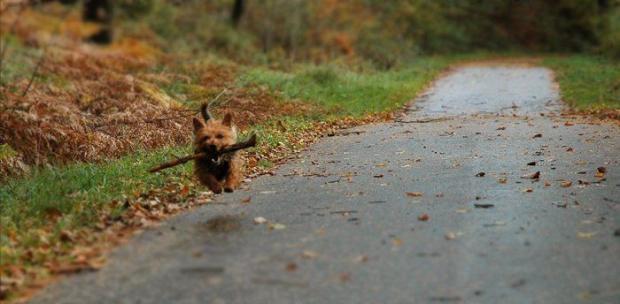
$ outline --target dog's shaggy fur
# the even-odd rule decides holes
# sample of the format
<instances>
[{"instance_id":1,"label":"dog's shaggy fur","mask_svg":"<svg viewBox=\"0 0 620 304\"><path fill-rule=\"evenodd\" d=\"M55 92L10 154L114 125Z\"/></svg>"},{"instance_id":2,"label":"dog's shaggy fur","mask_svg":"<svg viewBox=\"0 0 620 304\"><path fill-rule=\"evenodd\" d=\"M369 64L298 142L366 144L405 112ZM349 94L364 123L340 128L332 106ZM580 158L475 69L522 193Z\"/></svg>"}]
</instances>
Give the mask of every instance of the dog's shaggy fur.
<instances>
[{"instance_id":1,"label":"dog's shaggy fur","mask_svg":"<svg viewBox=\"0 0 620 304\"><path fill-rule=\"evenodd\" d=\"M220 155L217 152L228 146L236 143L237 139L237 131L233 123L231 114L228 112L222 120L213 119L206 104L202 104L201 113L204 120L195 117L193 120L195 140L195 153L204 152L212 157L195 160L195 173L202 184L206 186L215 193L221 193L222 189L227 192L231 192L239 186L242 176L242 162L238 152L233 152Z\"/></svg>"}]
</instances>

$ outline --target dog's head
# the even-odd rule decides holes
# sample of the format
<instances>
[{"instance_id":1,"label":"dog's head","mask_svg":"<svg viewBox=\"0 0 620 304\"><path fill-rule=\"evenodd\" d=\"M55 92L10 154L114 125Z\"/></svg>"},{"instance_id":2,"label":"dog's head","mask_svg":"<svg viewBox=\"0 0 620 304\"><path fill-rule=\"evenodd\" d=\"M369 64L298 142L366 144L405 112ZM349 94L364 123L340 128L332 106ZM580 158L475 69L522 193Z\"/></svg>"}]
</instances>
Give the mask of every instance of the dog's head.
<instances>
[{"instance_id":1,"label":"dog's head","mask_svg":"<svg viewBox=\"0 0 620 304\"><path fill-rule=\"evenodd\" d=\"M232 115L228 113L220 120L211 118L211 115L206 111L206 107L204 105L202 111L204 121L194 116L193 120L195 140L194 143L196 149L209 154L214 155L219 151L226 147L236 143L237 137L236 131L232 119Z\"/></svg>"}]
</instances>

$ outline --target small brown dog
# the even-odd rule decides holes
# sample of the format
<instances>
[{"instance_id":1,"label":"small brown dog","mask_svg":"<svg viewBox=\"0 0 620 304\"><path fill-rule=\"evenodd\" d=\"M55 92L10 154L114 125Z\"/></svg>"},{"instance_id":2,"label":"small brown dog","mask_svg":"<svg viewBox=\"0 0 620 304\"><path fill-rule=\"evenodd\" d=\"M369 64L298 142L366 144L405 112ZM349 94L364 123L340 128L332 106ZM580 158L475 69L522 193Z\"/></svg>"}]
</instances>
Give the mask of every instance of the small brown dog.
<instances>
[{"instance_id":1,"label":"small brown dog","mask_svg":"<svg viewBox=\"0 0 620 304\"><path fill-rule=\"evenodd\" d=\"M236 151L220 155L217 152L228 146L235 144L237 140L237 131L232 121L232 115L228 112L222 120L213 119L209 112L207 104L201 105L201 113L204 121L194 117L193 120L195 140L195 153L204 152L213 157L198 159L195 160L195 173L202 184L206 185L209 189L215 193L221 193L222 189L227 192L231 192L239 186L242 175L241 169L242 165L240 157Z\"/></svg>"}]
</instances>

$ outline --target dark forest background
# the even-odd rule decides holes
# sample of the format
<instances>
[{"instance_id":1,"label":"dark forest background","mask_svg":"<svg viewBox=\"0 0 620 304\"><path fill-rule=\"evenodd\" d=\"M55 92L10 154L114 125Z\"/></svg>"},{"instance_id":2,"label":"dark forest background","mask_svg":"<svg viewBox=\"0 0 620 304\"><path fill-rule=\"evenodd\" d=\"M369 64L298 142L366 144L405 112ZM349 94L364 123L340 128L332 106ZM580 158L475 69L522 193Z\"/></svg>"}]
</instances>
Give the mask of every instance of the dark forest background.
<instances>
[{"instance_id":1,"label":"dark forest background","mask_svg":"<svg viewBox=\"0 0 620 304\"><path fill-rule=\"evenodd\" d=\"M460 53L478 51L547 52L564 53L585 52L605 54L616 58L620 57L620 0L561 0L557 1L535 0L418 0L396 1L370 0L264 0L220 0L206 1L124 0L115 2L113 28L116 35L152 35L152 39L171 51L201 52L207 48L237 59L256 61L283 58L321 62L339 56L354 56L369 60L380 66L389 67L410 56L426 54Z\"/></svg>"}]
</instances>

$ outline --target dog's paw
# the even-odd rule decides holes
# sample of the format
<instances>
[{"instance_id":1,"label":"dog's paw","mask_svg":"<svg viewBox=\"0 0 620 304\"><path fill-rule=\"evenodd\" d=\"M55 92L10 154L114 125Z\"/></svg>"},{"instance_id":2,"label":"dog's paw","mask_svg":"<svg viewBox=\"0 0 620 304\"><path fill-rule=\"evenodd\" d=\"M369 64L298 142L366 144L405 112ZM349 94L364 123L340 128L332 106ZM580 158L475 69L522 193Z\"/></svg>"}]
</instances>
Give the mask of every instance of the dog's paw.
<instances>
[{"instance_id":1,"label":"dog's paw","mask_svg":"<svg viewBox=\"0 0 620 304\"><path fill-rule=\"evenodd\" d=\"M218 194L222 193L222 188L220 187L215 187L210 189L214 194Z\"/></svg>"},{"instance_id":2,"label":"dog's paw","mask_svg":"<svg viewBox=\"0 0 620 304\"><path fill-rule=\"evenodd\" d=\"M225 186L224 191L228 193L231 193L235 190L232 188L226 187Z\"/></svg>"}]
</instances>

